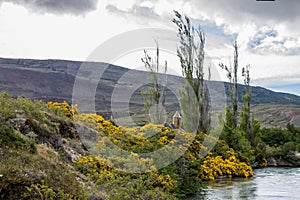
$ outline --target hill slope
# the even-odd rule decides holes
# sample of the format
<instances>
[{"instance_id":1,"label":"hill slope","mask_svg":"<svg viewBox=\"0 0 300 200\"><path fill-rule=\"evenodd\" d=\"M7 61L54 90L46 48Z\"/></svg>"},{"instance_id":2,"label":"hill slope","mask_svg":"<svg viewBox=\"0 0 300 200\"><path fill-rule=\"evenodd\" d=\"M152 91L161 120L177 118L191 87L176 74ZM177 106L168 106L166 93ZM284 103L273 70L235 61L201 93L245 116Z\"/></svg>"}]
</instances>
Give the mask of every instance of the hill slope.
<instances>
[{"instance_id":1,"label":"hill slope","mask_svg":"<svg viewBox=\"0 0 300 200\"><path fill-rule=\"evenodd\" d=\"M107 118L111 115L111 104L114 99L114 92L123 90L124 94L132 92L130 99L117 99L119 107L125 107L129 105L129 115L133 115L137 118L145 117L145 112L143 109L143 99L139 92L146 89L150 75L148 72L132 70L117 66L104 63L84 62L60 60L44 60L22 59L14 59L0 58L0 91L5 90L9 92L14 96L22 95L34 99L40 99L46 101L59 101L66 100L72 103L72 95L74 83L79 70L83 68L92 69L83 74L84 70L81 70L80 75L84 78L99 81L95 95L96 108L97 112ZM277 117L281 118L281 124L285 124L291 120L291 116L284 113L292 113L293 117L292 122L300 125L300 119L299 112L291 112L298 109L300 105L300 97L295 95L283 93L279 93L260 87L251 87L252 95L252 105L265 105L255 107L255 113L259 113L258 118L264 118L260 120L267 124L277 120L271 119ZM167 93L166 106L167 112L172 112L179 109L178 100L175 90L181 86L183 82L183 78L177 76L167 75ZM214 88L216 94L222 93L219 87L222 83L226 91L230 85L225 83L212 82L212 88ZM276 110L282 107L281 104L289 104L293 106L286 106L285 111L279 112L273 115L266 114L270 112L269 106ZM242 104L242 95L245 89L242 85L239 85L239 100ZM103 73L101 77L97 77L91 72L101 70ZM90 100L83 97L82 101L90 102ZM220 101L220 110L223 107ZM265 116L269 119L267 119L260 116ZM121 108L120 112L124 112Z\"/></svg>"}]
</instances>

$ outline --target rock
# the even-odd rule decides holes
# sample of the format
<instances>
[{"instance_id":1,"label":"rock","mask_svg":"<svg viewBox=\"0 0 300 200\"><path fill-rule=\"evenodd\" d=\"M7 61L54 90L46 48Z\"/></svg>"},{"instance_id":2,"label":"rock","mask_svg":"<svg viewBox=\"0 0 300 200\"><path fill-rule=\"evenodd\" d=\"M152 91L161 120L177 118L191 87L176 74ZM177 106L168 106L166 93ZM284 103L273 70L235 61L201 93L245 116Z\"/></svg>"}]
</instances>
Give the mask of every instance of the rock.
<instances>
[{"instance_id":1,"label":"rock","mask_svg":"<svg viewBox=\"0 0 300 200\"><path fill-rule=\"evenodd\" d=\"M277 163L274 157L269 157L267 160L267 164L268 162L267 166L270 167L276 167L277 165Z\"/></svg>"},{"instance_id":2,"label":"rock","mask_svg":"<svg viewBox=\"0 0 300 200\"><path fill-rule=\"evenodd\" d=\"M25 126L26 120L25 118L12 118L14 119L10 119L9 118L8 123L12 125L14 129L19 130L23 127Z\"/></svg>"},{"instance_id":3,"label":"rock","mask_svg":"<svg viewBox=\"0 0 300 200\"><path fill-rule=\"evenodd\" d=\"M94 149L95 145L98 141L98 132L92 129L81 123L77 123L75 124L77 131L78 135L79 133L80 139L81 141L83 146L88 150L90 150Z\"/></svg>"},{"instance_id":4,"label":"rock","mask_svg":"<svg viewBox=\"0 0 300 200\"><path fill-rule=\"evenodd\" d=\"M295 159L290 159L279 157L270 157L267 159L268 163L267 166L270 167L298 167L300 163L299 160L298 162L296 156Z\"/></svg>"},{"instance_id":5,"label":"rock","mask_svg":"<svg viewBox=\"0 0 300 200\"><path fill-rule=\"evenodd\" d=\"M22 110L15 110L16 116L18 118L24 118L25 116L25 112Z\"/></svg>"},{"instance_id":6,"label":"rock","mask_svg":"<svg viewBox=\"0 0 300 200\"><path fill-rule=\"evenodd\" d=\"M72 148L71 147L69 143L66 139L62 139L63 143L62 142L62 147L61 149L69 161L70 160L71 162L75 162L78 158L78 157L82 156L81 154L76 151Z\"/></svg>"},{"instance_id":7,"label":"rock","mask_svg":"<svg viewBox=\"0 0 300 200\"><path fill-rule=\"evenodd\" d=\"M170 128L171 129L175 129L176 128L173 124L165 123L164 122L164 126Z\"/></svg>"},{"instance_id":8,"label":"rock","mask_svg":"<svg viewBox=\"0 0 300 200\"><path fill-rule=\"evenodd\" d=\"M292 167L296 166L292 163L286 160L282 159L280 159L279 161L278 159L278 163L277 161L278 166L287 167Z\"/></svg>"},{"instance_id":9,"label":"rock","mask_svg":"<svg viewBox=\"0 0 300 200\"><path fill-rule=\"evenodd\" d=\"M79 139L79 137L77 133L76 128L74 124L75 123L68 123L62 120L60 121L59 122L59 134L63 136L62 137L66 138L70 138L72 139L76 138Z\"/></svg>"}]
</instances>

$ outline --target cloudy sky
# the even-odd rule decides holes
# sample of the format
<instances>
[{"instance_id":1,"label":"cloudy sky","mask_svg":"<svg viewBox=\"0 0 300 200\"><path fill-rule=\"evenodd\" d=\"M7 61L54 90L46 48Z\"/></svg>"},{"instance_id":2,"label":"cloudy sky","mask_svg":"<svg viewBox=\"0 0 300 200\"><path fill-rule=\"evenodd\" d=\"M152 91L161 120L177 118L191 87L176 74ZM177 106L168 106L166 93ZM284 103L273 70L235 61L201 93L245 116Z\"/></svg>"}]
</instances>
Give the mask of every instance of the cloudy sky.
<instances>
[{"instance_id":1,"label":"cloudy sky","mask_svg":"<svg viewBox=\"0 0 300 200\"><path fill-rule=\"evenodd\" d=\"M269 2L261 2L254 0L154 0L147 1L138 0L0 0L0 57L19 58L90 60L89 55L102 44L129 31L137 30L145 28L152 28L167 29L176 33L176 27L171 21L174 15L173 10L188 15L196 26L200 25L206 36L206 52L212 64L216 66L221 62L229 65L233 55L232 42L236 36L239 46L241 67L247 64L251 64L252 85L259 85L276 90L300 94L300 0L277 0ZM139 51L132 50L132 54L128 53L116 56L113 63L136 69L141 63L138 57L143 55L139 48ZM178 65L178 59L166 53L165 57L176 72ZM222 80L226 77L220 71ZM126 42L121 42L120 45L126 45Z\"/></svg>"}]
</instances>

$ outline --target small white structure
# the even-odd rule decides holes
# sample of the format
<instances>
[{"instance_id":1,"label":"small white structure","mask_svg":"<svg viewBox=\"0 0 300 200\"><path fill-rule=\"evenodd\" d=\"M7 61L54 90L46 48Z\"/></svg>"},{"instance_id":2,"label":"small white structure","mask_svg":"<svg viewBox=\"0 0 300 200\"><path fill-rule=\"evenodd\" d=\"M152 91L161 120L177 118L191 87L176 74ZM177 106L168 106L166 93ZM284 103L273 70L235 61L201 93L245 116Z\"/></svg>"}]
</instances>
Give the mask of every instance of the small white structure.
<instances>
[{"instance_id":1,"label":"small white structure","mask_svg":"<svg viewBox=\"0 0 300 200\"><path fill-rule=\"evenodd\" d=\"M176 112L173 116L173 124L176 129L179 129L180 127L181 122L181 118L182 118L179 112L177 110Z\"/></svg>"}]
</instances>

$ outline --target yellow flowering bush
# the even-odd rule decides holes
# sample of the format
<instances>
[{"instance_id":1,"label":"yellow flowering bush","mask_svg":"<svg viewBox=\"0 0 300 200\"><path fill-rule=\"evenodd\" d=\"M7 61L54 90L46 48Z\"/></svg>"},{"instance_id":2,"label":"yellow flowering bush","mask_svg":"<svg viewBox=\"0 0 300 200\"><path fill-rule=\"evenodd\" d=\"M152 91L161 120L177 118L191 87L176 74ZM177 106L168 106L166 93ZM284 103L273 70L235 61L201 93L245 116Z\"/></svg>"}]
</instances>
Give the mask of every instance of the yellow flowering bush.
<instances>
[{"instance_id":1,"label":"yellow flowering bush","mask_svg":"<svg viewBox=\"0 0 300 200\"><path fill-rule=\"evenodd\" d=\"M134 152L141 153L151 152L162 147L167 144L176 142L174 139L176 131L162 125L151 124L147 124L142 127L133 127L133 128L118 126L115 125L109 121L105 120L102 116L95 114L79 114L73 116L76 121L86 122L90 126L95 129L102 133L109 138L112 143L121 149ZM100 148L104 146L103 143L101 136L98 143L102 145L98 145ZM181 138L183 135L181 133Z\"/></svg>"},{"instance_id":2,"label":"yellow flowering bush","mask_svg":"<svg viewBox=\"0 0 300 200\"><path fill-rule=\"evenodd\" d=\"M48 102L47 105L49 108L52 108L58 111L62 111L67 117L71 117L76 113L78 113L77 103L76 105L72 105L72 106L67 103L69 102L63 101L62 103L56 102Z\"/></svg>"},{"instance_id":3,"label":"yellow flowering bush","mask_svg":"<svg viewBox=\"0 0 300 200\"><path fill-rule=\"evenodd\" d=\"M75 169L79 171L88 177L90 177L94 182L102 184L109 184L114 182L118 180L122 180L126 179L133 180L140 178L142 179L146 178L145 180L147 184L151 184L151 187L158 187L164 189L162 190L170 191L176 186L177 182L176 180L172 179L170 175L166 174L162 174L157 170L155 165L153 164L149 166L150 172L146 173L138 174L132 173L134 174L123 172L112 164L110 160L89 156L85 156L83 157L79 157L73 165ZM132 159L132 158L136 159L136 163L141 166L149 164L149 159L141 158L138 157L138 154L131 152L128 158L114 158L119 160L119 164L126 161L126 159ZM115 165L116 160L113 160Z\"/></svg>"},{"instance_id":4,"label":"yellow flowering bush","mask_svg":"<svg viewBox=\"0 0 300 200\"><path fill-rule=\"evenodd\" d=\"M222 156L217 156L213 157L211 153L208 154L201 165L199 174L201 178L202 179L209 180L213 180L218 177L220 176L237 177L245 177L245 178L253 176L253 171L251 167L245 163L238 160L232 151L229 151L228 154L230 154L230 157L226 159L223 159Z\"/></svg>"},{"instance_id":5,"label":"yellow flowering bush","mask_svg":"<svg viewBox=\"0 0 300 200\"><path fill-rule=\"evenodd\" d=\"M87 123L97 130L99 130L99 129L105 133L105 134L110 135L123 134L121 127L115 126L112 122L105 120L102 116L95 114L77 114L79 115L74 115L74 120L77 121L85 122Z\"/></svg>"},{"instance_id":6,"label":"yellow flowering bush","mask_svg":"<svg viewBox=\"0 0 300 200\"><path fill-rule=\"evenodd\" d=\"M267 167L267 165L268 163L266 158L264 156L261 160L260 165L259 163L260 167Z\"/></svg>"},{"instance_id":7,"label":"yellow flowering bush","mask_svg":"<svg viewBox=\"0 0 300 200\"><path fill-rule=\"evenodd\" d=\"M117 126L109 121L105 120L102 116L95 114L76 114L73 118L78 121L85 122L90 126L99 132L98 141L96 145L97 150L100 154L107 151L106 147L113 148L124 150L128 152L128 156L116 155L108 159L92 157L80 157L74 165L77 169L87 176L91 177L94 181L103 183L108 180L119 180L130 177L135 180L138 179L135 175L122 172L125 169L138 169L151 182L147 182L154 187L160 187L167 191L181 191L186 190L187 195L192 186L198 187L198 180L213 180L219 176L240 177L249 177L254 175L251 167L245 163L240 161L233 151L222 150L224 156L209 153L205 159L201 158L200 153L204 153L208 152L208 146L212 146L219 141L211 135L203 133L196 134L171 129L162 125L148 124L141 127L127 127ZM179 148L186 148L185 153L175 163L168 167L167 171L161 169L157 170L153 160L139 156L145 153L152 152L173 143ZM189 177L182 176L178 174L179 166L185 165L184 171ZM170 152L166 151L162 156L168 158ZM108 141L114 145L109 144Z\"/></svg>"},{"instance_id":8,"label":"yellow flowering bush","mask_svg":"<svg viewBox=\"0 0 300 200\"><path fill-rule=\"evenodd\" d=\"M110 166L112 165L111 162L103 158L101 158L90 156L85 156L83 157L79 157L75 163L74 164L75 169L76 169L85 175L92 178L94 180L99 180L103 178L105 175L106 179L108 177L114 177L114 174L111 167Z\"/></svg>"},{"instance_id":9,"label":"yellow flowering bush","mask_svg":"<svg viewBox=\"0 0 300 200\"><path fill-rule=\"evenodd\" d=\"M177 181L172 179L170 175L156 174L156 184L157 184L164 187L169 188L170 188L176 185Z\"/></svg>"}]
</instances>

